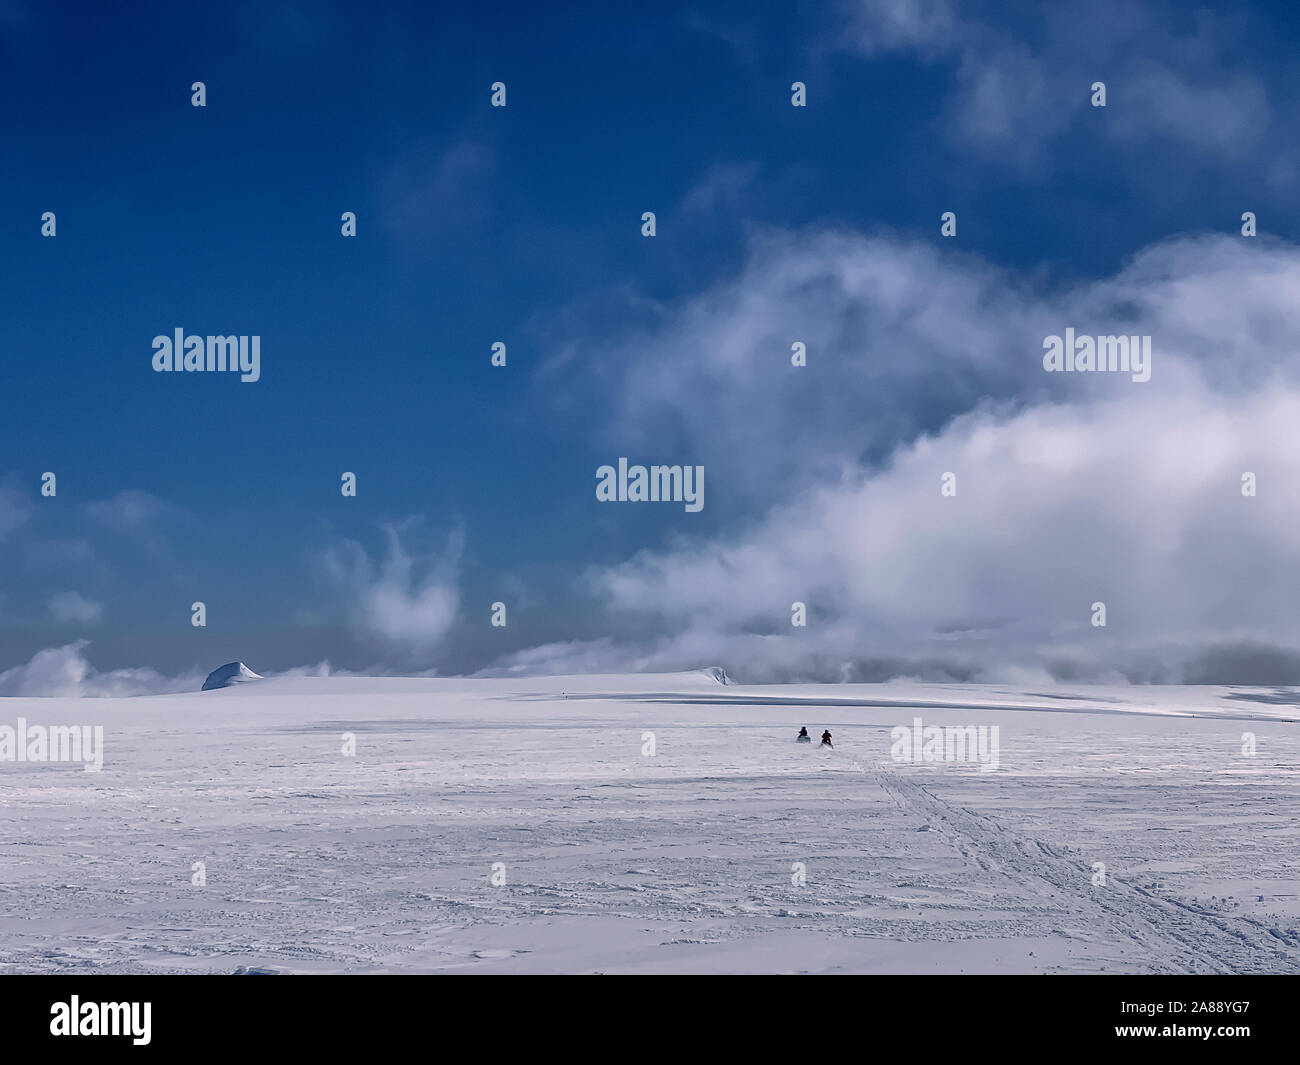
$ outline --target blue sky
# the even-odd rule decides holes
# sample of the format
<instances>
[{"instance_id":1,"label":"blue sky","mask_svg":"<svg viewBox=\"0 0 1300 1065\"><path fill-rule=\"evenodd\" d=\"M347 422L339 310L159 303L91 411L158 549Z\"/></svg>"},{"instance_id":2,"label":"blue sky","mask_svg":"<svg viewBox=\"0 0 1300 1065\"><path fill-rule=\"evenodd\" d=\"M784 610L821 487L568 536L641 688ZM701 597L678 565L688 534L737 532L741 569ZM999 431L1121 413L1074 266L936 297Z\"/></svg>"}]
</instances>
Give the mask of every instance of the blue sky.
<instances>
[{"instance_id":1,"label":"blue sky","mask_svg":"<svg viewBox=\"0 0 1300 1065\"><path fill-rule=\"evenodd\" d=\"M1253 407L1291 394L1295 254L1297 34L1284 8L1102 3L1067 12L1040 5L939 3L567 5L561 14L526 5L44 4L5 0L0 3L0 96L5 134L0 240L7 353L0 423L0 689L25 693L145 684L241 658L265 672L329 662L333 669L430 670L728 667L742 676L882 679L887 675L1222 679L1226 653L1229 679L1286 679L1300 658L1286 603L1248 596L1242 582L1285 585L1297 562L1286 538L1290 441L1258 436L1290 412ZM1020 515L991 487L954 543L915 544L917 529L953 528L905 472L927 446L977 467L984 431L1003 441L1034 429L1043 454L1071 446L1073 424L1036 425L1034 418L1118 423L1108 441L1142 448L1129 488L1082 477L1046 510ZM1235 454L1278 472L1245 526L1207 506L1204 462L1133 541L1130 528L1199 418L1226 421L1215 462ZM1172 371L1148 387L1048 379L1038 363L1045 331L1095 322L1099 335L1138 322ZM619 457L706 466L706 509L597 503L595 468ZM262 380L151 372L152 338L175 330L261 336ZM1024 561L1061 545L1060 528L1120 550L1092 560L1079 588ZM1112 632L1078 632L1089 602L1109 596L1120 605ZM1021 450L1004 453L999 475L1036 493ZM915 586L885 595L881 575L915 568ZM789 367L789 342L814 336L807 368ZM791 601L808 601L814 625L791 631ZM358 473L357 498L339 495L341 472ZM958 236L940 237L941 212L957 212ZM40 497L42 472L58 474L58 497ZM867 547L886 516L900 536ZM1260 220L1253 244L1239 232L1245 210ZM358 236L340 236L341 212L356 211ZM508 603L508 626L488 625L495 600ZM1088 106L1095 80L1107 82L1107 107ZM791 82L806 82L808 107L791 107ZM656 211L658 235L641 237L641 212ZM496 340L508 344L507 368L488 364ZM208 605L207 628L189 624L194 600ZM507 84L507 107L490 106L492 82ZM57 213L57 237L41 237L43 211ZM190 106L192 82L206 83L207 107ZM829 547L803 557L799 539Z\"/></svg>"}]
</instances>

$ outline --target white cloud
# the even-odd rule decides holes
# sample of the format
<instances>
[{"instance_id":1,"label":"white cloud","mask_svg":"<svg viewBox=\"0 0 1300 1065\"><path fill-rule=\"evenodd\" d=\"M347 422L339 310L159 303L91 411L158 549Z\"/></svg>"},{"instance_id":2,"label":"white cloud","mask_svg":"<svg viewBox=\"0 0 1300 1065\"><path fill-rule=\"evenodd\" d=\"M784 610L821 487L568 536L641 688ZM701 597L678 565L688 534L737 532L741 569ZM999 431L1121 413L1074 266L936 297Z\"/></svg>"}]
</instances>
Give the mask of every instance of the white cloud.
<instances>
[{"instance_id":1,"label":"white cloud","mask_svg":"<svg viewBox=\"0 0 1300 1065\"><path fill-rule=\"evenodd\" d=\"M865 54L904 49L916 50L927 56L938 55L952 47L961 24L949 0L872 0L848 5L849 17L844 43Z\"/></svg>"},{"instance_id":2,"label":"white cloud","mask_svg":"<svg viewBox=\"0 0 1300 1065\"><path fill-rule=\"evenodd\" d=\"M713 502L743 490L749 507L714 515L718 531L692 536L684 523L669 545L587 574L618 632L658 626L660 642L634 651L611 640L539 647L500 663L506 669L677 668L719 664L742 678L880 679L896 674L992 679L1018 673L1177 680L1217 647L1300 646L1293 590L1300 581L1300 496L1300 276L1300 248L1230 237L1187 238L1150 247L1114 277L1063 290L1030 285L978 261L896 241L799 233L762 239L739 277L664 313L664 323L609 362L627 367L613 432L624 438L653 440L670 413L686 461L706 455ZM1049 375L1042 370L1042 338L1068 327L1093 335L1136 334L1153 336L1153 378L1143 385L1117 374ZM790 337L809 339L809 366L793 369L783 348ZM788 624L792 601L807 602L811 616L806 631ZM1108 603L1107 628L1088 624L1093 601ZM957 498L940 496L940 474L958 474ZM1242 496L1241 474L1257 475L1259 496Z\"/></svg>"},{"instance_id":3,"label":"white cloud","mask_svg":"<svg viewBox=\"0 0 1300 1065\"><path fill-rule=\"evenodd\" d=\"M167 521L177 521L188 517L188 512L182 508L166 502L143 490L130 489L120 491L107 500L90 502L86 506L86 511L91 518L107 526L123 532L134 532Z\"/></svg>"},{"instance_id":4,"label":"white cloud","mask_svg":"<svg viewBox=\"0 0 1300 1065\"><path fill-rule=\"evenodd\" d=\"M86 625L98 623L102 617L104 607L101 603L87 598L75 591L68 591L54 595L49 602L50 611L55 620L61 623L72 623Z\"/></svg>"},{"instance_id":5,"label":"white cloud","mask_svg":"<svg viewBox=\"0 0 1300 1065\"><path fill-rule=\"evenodd\" d=\"M1021 30L1015 33L996 20L962 13L944 0L866 0L848 5L837 47L869 57L908 52L924 63L949 63L954 69L954 84L942 125L962 144L980 151L989 158L1027 167L1042 160L1047 144L1091 108L1090 87L1098 79L1108 85L1108 106L1099 119L1101 130L1130 143L1159 135L1212 158L1245 152L1262 144L1272 118L1264 87L1251 70L1226 70L1221 61L1222 44L1234 35L1228 24L1200 11L1190 33L1170 23L1160 9L1144 4L1101 2L1082 7L1058 4L1021 21Z\"/></svg>"},{"instance_id":6,"label":"white cloud","mask_svg":"<svg viewBox=\"0 0 1300 1065\"><path fill-rule=\"evenodd\" d=\"M696 215L709 215L722 210L735 211L741 200L754 184L760 170L756 162L719 164L710 167L701 180L683 197L682 208L684 213Z\"/></svg>"},{"instance_id":7,"label":"white cloud","mask_svg":"<svg viewBox=\"0 0 1300 1065\"><path fill-rule=\"evenodd\" d=\"M132 668L101 672L91 665L82 652L88 644L85 640L39 651L25 664L0 672L0 696L37 697L119 697L199 690L203 679L201 673L168 677L150 668Z\"/></svg>"},{"instance_id":8,"label":"white cloud","mask_svg":"<svg viewBox=\"0 0 1300 1065\"><path fill-rule=\"evenodd\" d=\"M399 529L388 525L385 529L387 550L382 562L373 562L361 545L349 540L322 555L320 564L330 586L345 596L347 612L355 630L392 648L414 653L428 651L440 643L453 624L459 605L457 576L464 535L458 531L450 535L446 550L440 554L414 554L404 549Z\"/></svg>"},{"instance_id":9,"label":"white cloud","mask_svg":"<svg viewBox=\"0 0 1300 1065\"><path fill-rule=\"evenodd\" d=\"M1137 392L1079 407L1045 405L1006 418L976 413L896 454L887 469L865 472L853 483L826 485L778 506L745 532L648 554L592 575L614 612L654 615L678 631L715 634L713 658L726 654L717 633L758 650L750 635L755 629L789 637L779 656L841 654L847 663L866 654L901 658L962 652L975 662L1005 655L1128 662L1134 652L1251 636L1300 646L1293 591L1300 578L1294 531L1300 513L1287 486L1300 482L1300 389L1262 390L1225 406L1217 394L1191 385L1179 393ZM789 627L790 603L804 600L814 613L806 639ZM1094 600L1108 604L1108 629L1092 630L1087 620ZM1240 476L1254 471L1265 487L1257 499L1240 495ZM940 496L940 475L957 472L958 497ZM721 664L741 673L741 665L723 656Z\"/></svg>"},{"instance_id":10,"label":"white cloud","mask_svg":"<svg viewBox=\"0 0 1300 1065\"><path fill-rule=\"evenodd\" d=\"M1186 238L1147 249L1116 277L1056 293L974 257L924 244L827 232L769 233L756 239L743 271L692 299L662 308L656 326L629 337L600 366L584 367L614 399L608 433L610 446L665 449L710 466L710 482L735 497L774 503L789 491L853 473L863 461L878 461L890 449L982 403L1012 405L1115 393L1119 381L1043 374L1041 339L1071 326L1083 334L1157 332L1155 380L1139 387L1158 392L1183 367L1228 390L1258 387L1260 376L1289 356L1293 337L1300 333L1300 275L1294 249L1224 237ZM793 339L807 344L808 367L791 368L789 354Z\"/></svg>"},{"instance_id":11,"label":"white cloud","mask_svg":"<svg viewBox=\"0 0 1300 1065\"><path fill-rule=\"evenodd\" d=\"M1224 76L1207 85L1179 77L1166 66L1135 67L1130 78L1118 87L1121 94L1114 116L1116 136L1128 142L1139 143L1154 135L1180 141L1208 153L1244 154L1262 142L1269 124L1270 112L1267 96L1261 84L1249 75Z\"/></svg>"}]
</instances>

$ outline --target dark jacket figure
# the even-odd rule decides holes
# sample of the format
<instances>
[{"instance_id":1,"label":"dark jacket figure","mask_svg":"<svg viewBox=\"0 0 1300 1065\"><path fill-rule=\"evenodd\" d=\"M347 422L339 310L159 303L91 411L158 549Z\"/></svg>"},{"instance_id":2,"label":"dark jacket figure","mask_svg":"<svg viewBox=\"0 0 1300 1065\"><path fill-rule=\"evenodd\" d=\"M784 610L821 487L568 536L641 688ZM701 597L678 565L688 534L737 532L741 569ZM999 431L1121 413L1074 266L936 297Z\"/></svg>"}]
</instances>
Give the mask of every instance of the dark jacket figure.
<instances>
[{"instance_id":1,"label":"dark jacket figure","mask_svg":"<svg viewBox=\"0 0 1300 1065\"><path fill-rule=\"evenodd\" d=\"M822 735L822 746L833 747L831 733L828 731L824 731Z\"/></svg>"},{"instance_id":2,"label":"dark jacket figure","mask_svg":"<svg viewBox=\"0 0 1300 1065\"><path fill-rule=\"evenodd\" d=\"M807 731L806 727L802 727L797 737L797 742L804 743L810 743L811 741L810 737Z\"/></svg>"}]
</instances>

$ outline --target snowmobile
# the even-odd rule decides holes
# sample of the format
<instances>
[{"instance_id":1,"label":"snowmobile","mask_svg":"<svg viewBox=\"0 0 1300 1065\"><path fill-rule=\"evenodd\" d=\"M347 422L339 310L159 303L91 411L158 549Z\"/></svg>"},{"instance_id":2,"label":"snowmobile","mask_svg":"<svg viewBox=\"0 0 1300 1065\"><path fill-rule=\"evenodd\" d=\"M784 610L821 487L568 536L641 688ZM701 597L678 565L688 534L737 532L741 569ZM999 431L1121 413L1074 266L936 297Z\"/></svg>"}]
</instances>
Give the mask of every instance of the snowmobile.
<instances>
[{"instance_id":1,"label":"snowmobile","mask_svg":"<svg viewBox=\"0 0 1300 1065\"><path fill-rule=\"evenodd\" d=\"M829 731L825 731L822 736L821 742L821 746L831 748L833 749L833 745L831 735Z\"/></svg>"},{"instance_id":2,"label":"snowmobile","mask_svg":"<svg viewBox=\"0 0 1300 1065\"><path fill-rule=\"evenodd\" d=\"M805 727L800 730L795 742L802 743L811 743L811 739Z\"/></svg>"}]
</instances>

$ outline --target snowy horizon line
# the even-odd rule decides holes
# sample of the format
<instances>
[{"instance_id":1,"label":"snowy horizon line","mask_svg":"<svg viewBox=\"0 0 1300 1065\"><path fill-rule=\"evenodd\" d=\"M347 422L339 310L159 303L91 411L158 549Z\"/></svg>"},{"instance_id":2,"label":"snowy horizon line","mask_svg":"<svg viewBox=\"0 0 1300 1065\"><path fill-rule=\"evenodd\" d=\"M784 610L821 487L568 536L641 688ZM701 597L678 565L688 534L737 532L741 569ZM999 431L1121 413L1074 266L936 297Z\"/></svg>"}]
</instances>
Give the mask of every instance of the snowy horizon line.
<instances>
[{"instance_id":1,"label":"snowy horizon line","mask_svg":"<svg viewBox=\"0 0 1300 1065\"><path fill-rule=\"evenodd\" d=\"M1220 645L1191 660L1178 675L1155 676L1100 668L1063 675L1012 663L988 665L979 674L961 675L955 662L945 665L938 659L914 660L910 671L903 662L891 669L881 660L865 660L817 669L797 669L783 675L734 669L714 663L670 664L614 658L582 664L556 655L529 663L496 664L477 670L460 672L377 663L361 669L334 666L327 657L311 664L253 670L244 659L169 674L148 666L100 670L83 654L90 641L83 640L38 651L25 663L0 670L0 698L115 698L196 692L225 669L246 670L244 679L335 678L478 680L577 677L708 674L721 685L879 685L894 684L1070 687L1153 687L1198 686L1260 688L1300 687L1300 677L1289 672L1300 655L1287 649L1242 643Z\"/></svg>"}]
</instances>

